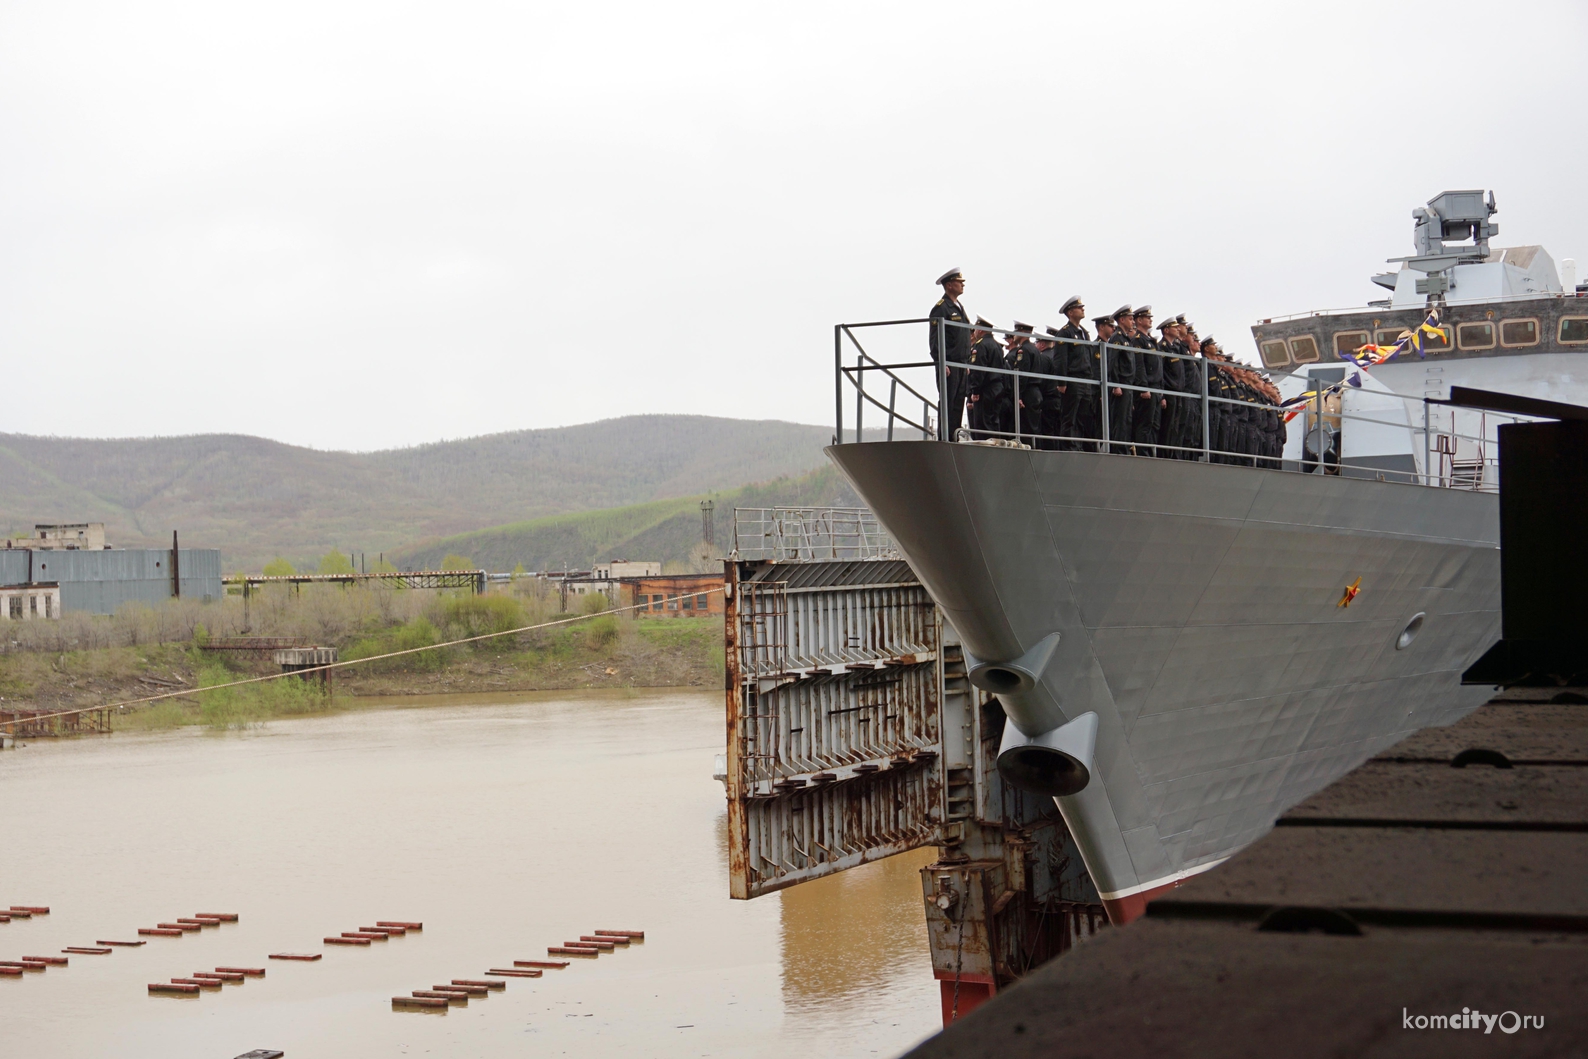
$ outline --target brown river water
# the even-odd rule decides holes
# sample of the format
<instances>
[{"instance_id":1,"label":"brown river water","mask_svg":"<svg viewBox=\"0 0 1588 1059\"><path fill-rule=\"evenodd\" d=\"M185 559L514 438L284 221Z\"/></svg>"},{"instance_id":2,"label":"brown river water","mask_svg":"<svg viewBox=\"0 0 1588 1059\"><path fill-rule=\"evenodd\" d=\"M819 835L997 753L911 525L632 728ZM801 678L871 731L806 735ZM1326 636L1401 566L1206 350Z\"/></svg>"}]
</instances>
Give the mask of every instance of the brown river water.
<instances>
[{"instance_id":1,"label":"brown river water","mask_svg":"<svg viewBox=\"0 0 1588 1059\"><path fill-rule=\"evenodd\" d=\"M37 742L0 753L0 904L50 905L52 914L0 925L0 961L108 939L137 939L136 928L202 912L238 912L239 922L100 955L71 955L69 966L0 979L0 1052L13 1056L229 1059L253 1048L281 1048L289 1058L380 1056L894 1056L938 1028L937 988L931 977L918 873L930 853L906 855L746 903L727 898L724 790L710 775L723 738L721 693L636 691L449 697L221 732L194 729ZM487 972L598 928L646 930L645 944L524 980L443 1014L393 1012L389 998ZM145 984L232 965L268 967L267 976L189 998L151 998ZM324 945L321 939L380 920L422 920L424 931L359 948ZM318 963L267 960L272 952L324 952Z\"/></svg>"}]
</instances>

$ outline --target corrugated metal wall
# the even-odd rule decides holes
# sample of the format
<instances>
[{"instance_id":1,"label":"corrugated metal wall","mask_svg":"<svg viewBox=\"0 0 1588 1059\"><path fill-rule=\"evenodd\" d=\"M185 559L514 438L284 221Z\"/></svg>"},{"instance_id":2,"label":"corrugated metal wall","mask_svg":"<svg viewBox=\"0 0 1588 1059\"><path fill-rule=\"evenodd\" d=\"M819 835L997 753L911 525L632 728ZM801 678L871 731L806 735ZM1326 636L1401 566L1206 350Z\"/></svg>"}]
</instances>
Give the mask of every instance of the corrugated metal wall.
<instances>
[{"instance_id":1,"label":"corrugated metal wall","mask_svg":"<svg viewBox=\"0 0 1588 1059\"><path fill-rule=\"evenodd\" d=\"M59 582L63 611L112 614L126 601L155 605L172 596L170 549L116 549L108 550L32 551L32 582ZM215 549L183 549L179 553L182 597L215 601L223 596L220 553ZM0 584L20 584L28 581L29 552L22 550L0 551Z\"/></svg>"}]
</instances>

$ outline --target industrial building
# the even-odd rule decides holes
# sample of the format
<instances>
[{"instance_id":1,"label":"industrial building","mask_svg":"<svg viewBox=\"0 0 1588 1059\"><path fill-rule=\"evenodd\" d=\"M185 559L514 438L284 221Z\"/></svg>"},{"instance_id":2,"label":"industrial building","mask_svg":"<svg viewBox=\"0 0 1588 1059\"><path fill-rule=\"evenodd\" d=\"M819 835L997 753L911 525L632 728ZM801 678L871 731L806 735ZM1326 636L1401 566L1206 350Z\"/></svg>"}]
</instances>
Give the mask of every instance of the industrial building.
<instances>
[{"instance_id":1,"label":"industrial building","mask_svg":"<svg viewBox=\"0 0 1588 1059\"><path fill-rule=\"evenodd\" d=\"M67 526L36 526L33 537L11 538L0 552L0 621L59 617L64 611L110 615L127 602L156 605L174 596L213 601L223 594L220 553L217 549L118 549L105 544L103 524L76 524Z\"/></svg>"},{"instance_id":2,"label":"industrial building","mask_svg":"<svg viewBox=\"0 0 1588 1059\"><path fill-rule=\"evenodd\" d=\"M624 604L637 608L632 613L640 617L693 617L724 614L723 577L721 573L664 575L631 578L623 580Z\"/></svg>"}]
</instances>

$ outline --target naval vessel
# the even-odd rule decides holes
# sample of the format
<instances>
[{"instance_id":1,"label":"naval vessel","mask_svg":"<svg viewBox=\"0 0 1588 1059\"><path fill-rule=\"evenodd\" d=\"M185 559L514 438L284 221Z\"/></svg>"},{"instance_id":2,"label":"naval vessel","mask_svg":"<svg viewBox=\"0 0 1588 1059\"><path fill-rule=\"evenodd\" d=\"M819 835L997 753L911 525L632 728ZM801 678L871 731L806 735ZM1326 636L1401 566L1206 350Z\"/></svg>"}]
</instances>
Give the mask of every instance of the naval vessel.
<instances>
[{"instance_id":1,"label":"naval vessel","mask_svg":"<svg viewBox=\"0 0 1588 1059\"><path fill-rule=\"evenodd\" d=\"M1417 729L1452 724L1491 697L1493 688L1462 686L1461 677L1500 632L1499 520L1492 416L1460 425L1439 401L1453 384L1577 402L1588 392L1588 299L1539 246L1491 250L1493 194L1447 192L1414 211L1416 253L1374 280L1394 294L1363 308L1266 320L1252 329L1264 364L1293 392L1316 395L1315 425L1335 421L1342 458L1334 473L1301 473L1302 430L1293 428L1283 464L1267 467L1084 451L1047 451L1012 442L929 437L888 441L844 440L841 396L838 437L827 453L876 515L962 640L973 683L998 697L1008 718L997 765L1013 785L1054 797L1114 922L1140 916L1150 898L1223 861L1270 830L1281 813ZM1429 320L1440 334L1376 367L1359 365L1361 348L1392 345ZM847 381L895 374L864 354ZM1324 415L1324 388L1339 391L1338 415ZM857 406L885 407L862 390Z\"/></svg>"}]
</instances>

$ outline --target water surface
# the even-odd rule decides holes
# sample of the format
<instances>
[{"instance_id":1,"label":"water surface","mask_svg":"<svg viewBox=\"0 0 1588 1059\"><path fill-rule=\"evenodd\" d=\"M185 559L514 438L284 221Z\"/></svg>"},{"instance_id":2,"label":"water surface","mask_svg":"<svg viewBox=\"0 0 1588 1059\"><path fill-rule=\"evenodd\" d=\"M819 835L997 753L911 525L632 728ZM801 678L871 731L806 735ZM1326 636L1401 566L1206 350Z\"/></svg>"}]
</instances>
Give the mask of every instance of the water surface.
<instances>
[{"instance_id":1,"label":"water surface","mask_svg":"<svg viewBox=\"0 0 1588 1059\"><path fill-rule=\"evenodd\" d=\"M7 1055L226 1059L256 1047L284 1048L288 1056L785 1056L894 1055L936 1029L937 995L930 971L917 872L927 853L896 858L752 902L727 899L723 787L709 776L723 737L719 692L520 693L273 722L246 732L179 731L37 742L0 754L0 801L7 821L0 851L0 904L50 904L52 915L0 926L0 960L46 954L203 911L239 912L241 922L102 956L72 956L69 967L0 980L0 1025ZM647 930L645 945L525 981L442 1015L393 1013L389 998L545 954L545 947L599 928ZM268 977L189 999L150 998L144 985L221 965L268 966ZM361 949L325 946L320 939L379 919L423 920L424 932ZM325 952L316 964L265 960L278 951Z\"/></svg>"}]
</instances>

